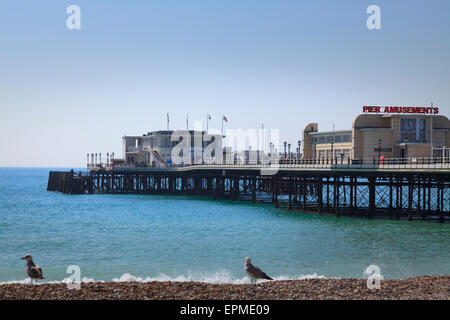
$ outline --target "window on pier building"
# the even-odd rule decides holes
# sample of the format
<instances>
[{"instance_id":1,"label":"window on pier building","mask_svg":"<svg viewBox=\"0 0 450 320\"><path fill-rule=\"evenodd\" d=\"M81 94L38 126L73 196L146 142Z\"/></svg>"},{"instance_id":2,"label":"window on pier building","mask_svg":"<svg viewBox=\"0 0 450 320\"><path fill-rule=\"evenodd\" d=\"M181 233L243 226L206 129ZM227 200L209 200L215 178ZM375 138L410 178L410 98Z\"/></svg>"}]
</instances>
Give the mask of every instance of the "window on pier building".
<instances>
[{"instance_id":1,"label":"window on pier building","mask_svg":"<svg viewBox=\"0 0 450 320\"><path fill-rule=\"evenodd\" d=\"M163 137L159 137L159 147L170 147L170 136L161 136Z\"/></svg>"},{"instance_id":2,"label":"window on pier building","mask_svg":"<svg viewBox=\"0 0 450 320\"><path fill-rule=\"evenodd\" d=\"M350 154L350 149L345 149L343 150L344 156L345 159L350 158L351 152Z\"/></svg>"},{"instance_id":3,"label":"window on pier building","mask_svg":"<svg viewBox=\"0 0 450 320\"><path fill-rule=\"evenodd\" d=\"M425 119L418 119L418 138L420 142L426 142L426 123Z\"/></svg>"},{"instance_id":4,"label":"window on pier building","mask_svg":"<svg viewBox=\"0 0 450 320\"><path fill-rule=\"evenodd\" d=\"M407 141L414 142L425 142L426 138L426 124L425 119L421 118L407 118L401 119L400 128L401 132L400 133L400 139L402 143Z\"/></svg>"}]
</instances>

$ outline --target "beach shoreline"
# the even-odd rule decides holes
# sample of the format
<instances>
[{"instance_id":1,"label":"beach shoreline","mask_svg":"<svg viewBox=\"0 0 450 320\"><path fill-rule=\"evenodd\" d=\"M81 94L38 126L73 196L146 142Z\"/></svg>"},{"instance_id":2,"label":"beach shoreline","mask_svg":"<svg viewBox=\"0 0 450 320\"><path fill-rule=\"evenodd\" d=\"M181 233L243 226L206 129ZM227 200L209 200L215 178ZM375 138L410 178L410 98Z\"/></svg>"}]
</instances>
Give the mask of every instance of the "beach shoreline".
<instances>
[{"instance_id":1,"label":"beach shoreline","mask_svg":"<svg viewBox=\"0 0 450 320\"><path fill-rule=\"evenodd\" d=\"M270 281L260 283L256 285L246 284L216 284L197 282L97 282L81 283L81 289L68 289L66 283L46 283L38 285L22 284L0 284L0 300L326 300L330 299L335 300L450 300L450 275L433 275L394 280L381 280L381 289L367 289L367 279L315 279Z\"/></svg>"}]
</instances>

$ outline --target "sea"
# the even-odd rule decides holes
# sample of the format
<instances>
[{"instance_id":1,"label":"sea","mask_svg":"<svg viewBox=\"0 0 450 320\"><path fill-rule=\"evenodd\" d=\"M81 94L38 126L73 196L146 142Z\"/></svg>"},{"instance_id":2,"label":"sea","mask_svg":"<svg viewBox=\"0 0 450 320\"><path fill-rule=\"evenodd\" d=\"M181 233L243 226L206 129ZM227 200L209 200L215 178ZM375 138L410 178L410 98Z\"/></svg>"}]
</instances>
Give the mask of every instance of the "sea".
<instances>
[{"instance_id":1,"label":"sea","mask_svg":"<svg viewBox=\"0 0 450 320\"><path fill-rule=\"evenodd\" d=\"M253 264L260 267L272 278L282 280L316 278L366 278L376 265L383 279L396 279L423 275L450 274L450 225L431 222L337 217L277 209L271 204L253 204L249 202L214 200L208 197L149 195L110 195L104 194L82 195L66 195L46 190L49 168L0 168L0 283L28 282L25 262L20 258L31 253L36 264L41 266L46 279L40 282L63 282L76 276L82 281L196 281L212 283L250 283L244 271L245 257L251 257Z\"/></svg>"}]
</instances>

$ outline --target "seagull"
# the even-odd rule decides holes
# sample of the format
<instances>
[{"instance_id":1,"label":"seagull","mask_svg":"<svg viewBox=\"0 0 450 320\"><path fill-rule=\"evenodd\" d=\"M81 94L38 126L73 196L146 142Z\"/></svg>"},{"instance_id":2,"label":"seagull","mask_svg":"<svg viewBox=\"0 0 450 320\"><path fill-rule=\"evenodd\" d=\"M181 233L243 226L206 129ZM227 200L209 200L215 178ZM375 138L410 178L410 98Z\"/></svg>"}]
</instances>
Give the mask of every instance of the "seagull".
<instances>
[{"instance_id":1,"label":"seagull","mask_svg":"<svg viewBox=\"0 0 450 320\"><path fill-rule=\"evenodd\" d=\"M245 261L245 266L244 264L245 270L245 272L249 275L251 279L251 283L253 283L253 279L257 284L257 279L259 279L274 280L270 277L258 267L251 264L251 260L248 256Z\"/></svg>"},{"instance_id":2,"label":"seagull","mask_svg":"<svg viewBox=\"0 0 450 320\"><path fill-rule=\"evenodd\" d=\"M27 262L27 273L30 278L31 282L32 285L33 283L33 279L37 279L35 280L41 279L45 279L43 276L41 267L40 267L33 262L33 259L31 255L29 254L28 254L23 257L20 259L28 261Z\"/></svg>"}]
</instances>

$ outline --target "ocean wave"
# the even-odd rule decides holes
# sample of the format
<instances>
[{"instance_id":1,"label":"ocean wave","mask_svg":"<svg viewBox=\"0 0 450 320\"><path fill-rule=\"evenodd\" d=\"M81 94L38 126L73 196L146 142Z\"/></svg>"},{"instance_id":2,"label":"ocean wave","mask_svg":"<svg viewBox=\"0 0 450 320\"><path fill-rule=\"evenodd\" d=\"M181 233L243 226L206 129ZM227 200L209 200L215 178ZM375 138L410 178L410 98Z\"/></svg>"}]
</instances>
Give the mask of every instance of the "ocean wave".
<instances>
[{"instance_id":1,"label":"ocean wave","mask_svg":"<svg viewBox=\"0 0 450 320\"><path fill-rule=\"evenodd\" d=\"M209 274L198 274L190 271L186 274L173 277L162 273L155 277L141 277L135 276L129 273L125 273L118 278L114 278L110 281L100 280L96 280L93 278L83 277L81 280L82 283L100 282L137 282L144 283L156 281L159 282L199 282L215 284L250 284L250 279L246 276L239 278L233 278L230 272L226 271L222 271ZM281 275L272 277L275 280L294 280L317 279L326 279L326 276L315 274L293 276ZM18 280L13 280L4 282L0 282L0 285L5 284L29 284L31 279ZM54 283L69 283L71 282L70 278L66 278L60 281L41 281L37 284ZM260 280L257 282L265 282L269 280Z\"/></svg>"},{"instance_id":2,"label":"ocean wave","mask_svg":"<svg viewBox=\"0 0 450 320\"><path fill-rule=\"evenodd\" d=\"M218 284L246 284L250 283L250 279L246 276L239 278L233 278L228 271L221 271L215 273L204 275L202 274L198 275L192 272L188 272L187 275L180 275L175 277L171 277L165 274L161 274L156 277L149 277L143 278L134 276L128 273L123 274L120 278L114 278L112 282L150 282L154 281L165 282L169 281L172 282L198 282ZM325 279L326 277L315 273L310 275L303 275L292 277L284 275L278 276L273 277L274 280L292 280L315 279ZM259 282L264 282L269 280L259 280Z\"/></svg>"},{"instance_id":3,"label":"ocean wave","mask_svg":"<svg viewBox=\"0 0 450 320\"><path fill-rule=\"evenodd\" d=\"M63 283L71 283L71 279L69 278L64 278L64 279L60 281L56 280L47 281L43 280L39 280L39 282L34 282L34 285L44 284ZM22 280L12 280L8 281L0 282L0 285L9 284L30 284L30 278L26 278ZM92 278L82 277L81 281L82 283L97 282L106 282L104 281L95 280Z\"/></svg>"}]
</instances>

